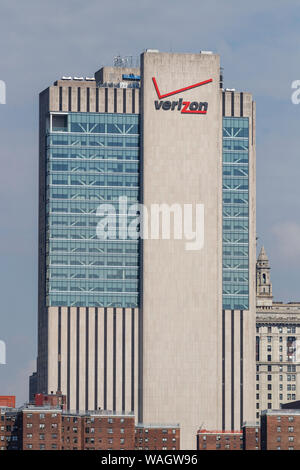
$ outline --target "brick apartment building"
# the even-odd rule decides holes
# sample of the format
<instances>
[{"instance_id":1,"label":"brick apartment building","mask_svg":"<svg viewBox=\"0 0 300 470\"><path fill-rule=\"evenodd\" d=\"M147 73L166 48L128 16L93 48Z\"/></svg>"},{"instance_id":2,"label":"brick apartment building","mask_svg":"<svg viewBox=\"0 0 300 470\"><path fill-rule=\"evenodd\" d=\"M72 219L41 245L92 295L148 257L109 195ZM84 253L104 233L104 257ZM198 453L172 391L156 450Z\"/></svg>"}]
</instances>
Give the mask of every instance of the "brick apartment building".
<instances>
[{"instance_id":1,"label":"brick apartment building","mask_svg":"<svg viewBox=\"0 0 300 470\"><path fill-rule=\"evenodd\" d=\"M7 407L0 407L0 450L138 450L176 450L180 448L180 431L179 426L149 426L141 425L135 426L135 416L131 414L119 413L102 410L86 412L72 412L65 410L65 397L59 394L47 395L37 394L35 398L35 404L27 405L19 409Z\"/></svg>"},{"instance_id":2,"label":"brick apartment building","mask_svg":"<svg viewBox=\"0 0 300 470\"><path fill-rule=\"evenodd\" d=\"M248 423L243 426L241 431L209 431L201 428L197 433L197 449L200 450L260 450L260 428L258 424L248 424Z\"/></svg>"},{"instance_id":3,"label":"brick apartment building","mask_svg":"<svg viewBox=\"0 0 300 470\"><path fill-rule=\"evenodd\" d=\"M284 404L281 410L266 410L261 413L261 450L300 450L300 409L299 402L294 402L298 404L299 408L292 409L293 403L289 403L287 408Z\"/></svg>"},{"instance_id":4,"label":"brick apartment building","mask_svg":"<svg viewBox=\"0 0 300 470\"><path fill-rule=\"evenodd\" d=\"M243 435L242 431L210 431L202 429L197 432L197 450L243 450Z\"/></svg>"},{"instance_id":5,"label":"brick apartment building","mask_svg":"<svg viewBox=\"0 0 300 470\"><path fill-rule=\"evenodd\" d=\"M180 450L180 430L179 425L175 426L167 426L161 427L150 425L142 424L138 424L135 429L135 450Z\"/></svg>"},{"instance_id":6,"label":"brick apartment building","mask_svg":"<svg viewBox=\"0 0 300 470\"><path fill-rule=\"evenodd\" d=\"M243 433L243 449L246 450L260 450L261 440L260 427L258 423L254 423L252 424L246 423L248 424L243 425L242 429Z\"/></svg>"}]
</instances>

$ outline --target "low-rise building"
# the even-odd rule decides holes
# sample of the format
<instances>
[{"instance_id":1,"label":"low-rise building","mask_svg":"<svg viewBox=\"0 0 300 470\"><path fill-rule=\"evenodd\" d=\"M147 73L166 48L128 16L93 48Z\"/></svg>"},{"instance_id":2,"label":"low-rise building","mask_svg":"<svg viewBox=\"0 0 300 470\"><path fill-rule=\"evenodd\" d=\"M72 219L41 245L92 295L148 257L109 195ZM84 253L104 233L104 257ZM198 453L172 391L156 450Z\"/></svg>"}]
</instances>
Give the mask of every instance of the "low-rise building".
<instances>
[{"instance_id":1,"label":"low-rise building","mask_svg":"<svg viewBox=\"0 0 300 470\"><path fill-rule=\"evenodd\" d=\"M283 408L278 410L264 410L261 415L261 450L300 450L300 409L287 409Z\"/></svg>"},{"instance_id":2,"label":"low-rise building","mask_svg":"<svg viewBox=\"0 0 300 470\"><path fill-rule=\"evenodd\" d=\"M135 429L135 450L180 450L180 429L179 424L173 425L156 425L138 424Z\"/></svg>"},{"instance_id":3,"label":"low-rise building","mask_svg":"<svg viewBox=\"0 0 300 470\"><path fill-rule=\"evenodd\" d=\"M0 407L0 450L7 450L136 450L180 450L180 430L179 425L139 425L135 426L135 416L131 413L120 413L107 410L103 410L76 412L65 410L66 400L61 393L47 395L35 394L35 404L28 404L18 409L11 408L6 406Z\"/></svg>"},{"instance_id":4,"label":"low-rise building","mask_svg":"<svg viewBox=\"0 0 300 470\"><path fill-rule=\"evenodd\" d=\"M239 430L233 431L224 431L200 429L197 433L197 450L243 450L243 432Z\"/></svg>"}]
</instances>

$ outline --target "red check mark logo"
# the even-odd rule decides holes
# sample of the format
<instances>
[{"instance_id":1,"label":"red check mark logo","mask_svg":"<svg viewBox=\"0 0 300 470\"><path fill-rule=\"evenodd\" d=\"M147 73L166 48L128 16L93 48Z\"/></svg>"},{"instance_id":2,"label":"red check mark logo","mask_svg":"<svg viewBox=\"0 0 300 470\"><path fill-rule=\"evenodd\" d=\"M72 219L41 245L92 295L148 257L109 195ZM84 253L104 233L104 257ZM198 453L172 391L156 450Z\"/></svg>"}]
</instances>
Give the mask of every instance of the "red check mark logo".
<instances>
[{"instance_id":1,"label":"red check mark logo","mask_svg":"<svg viewBox=\"0 0 300 470\"><path fill-rule=\"evenodd\" d=\"M155 77L152 77L152 80L157 93L159 99L162 99L191 89L207 84L213 81L213 79L209 79L180 89L166 93L167 94L161 94L156 81Z\"/></svg>"}]
</instances>

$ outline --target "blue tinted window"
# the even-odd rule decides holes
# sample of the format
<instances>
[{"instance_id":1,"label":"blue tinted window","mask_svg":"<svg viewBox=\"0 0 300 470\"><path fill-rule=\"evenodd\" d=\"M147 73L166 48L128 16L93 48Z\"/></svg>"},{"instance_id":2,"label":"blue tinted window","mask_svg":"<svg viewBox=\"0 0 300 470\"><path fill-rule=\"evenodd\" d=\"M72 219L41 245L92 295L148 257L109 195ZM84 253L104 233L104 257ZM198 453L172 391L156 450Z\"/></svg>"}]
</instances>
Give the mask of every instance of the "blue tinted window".
<instances>
[{"instance_id":1,"label":"blue tinted window","mask_svg":"<svg viewBox=\"0 0 300 470\"><path fill-rule=\"evenodd\" d=\"M130 205L139 201L139 115L84 113L68 113L64 135L54 130L47 135L47 274L47 305L133 307L139 306L139 242L134 240L99 240L96 235L96 226L100 219L96 214L97 207L102 203L112 204L118 213L119 196L126 196ZM121 225L118 219L117 228ZM128 224L133 220L129 217Z\"/></svg>"},{"instance_id":2,"label":"blue tinted window","mask_svg":"<svg viewBox=\"0 0 300 470\"><path fill-rule=\"evenodd\" d=\"M249 175L249 122L248 118L234 118L224 117L223 120L223 309L238 310L247 310L249 307Z\"/></svg>"}]
</instances>

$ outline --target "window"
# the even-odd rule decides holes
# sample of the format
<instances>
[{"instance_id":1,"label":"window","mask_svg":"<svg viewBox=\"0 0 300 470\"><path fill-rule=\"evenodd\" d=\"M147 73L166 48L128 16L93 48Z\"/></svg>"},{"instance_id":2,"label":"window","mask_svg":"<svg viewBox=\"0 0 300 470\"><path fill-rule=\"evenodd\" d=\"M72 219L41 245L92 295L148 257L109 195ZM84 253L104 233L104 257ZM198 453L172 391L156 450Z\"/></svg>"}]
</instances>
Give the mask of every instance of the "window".
<instances>
[{"instance_id":1,"label":"window","mask_svg":"<svg viewBox=\"0 0 300 470\"><path fill-rule=\"evenodd\" d=\"M294 417L293 416L289 416L288 419L289 422L293 422L294 421Z\"/></svg>"},{"instance_id":2,"label":"window","mask_svg":"<svg viewBox=\"0 0 300 470\"><path fill-rule=\"evenodd\" d=\"M45 414L42 413L38 416L40 416L40 419L45 419Z\"/></svg>"},{"instance_id":3,"label":"window","mask_svg":"<svg viewBox=\"0 0 300 470\"><path fill-rule=\"evenodd\" d=\"M281 427L279 425L277 428L277 432L281 432Z\"/></svg>"},{"instance_id":4,"label":"window","mask_svg":"<svg viewBox=\"0 0 300 470\"><path fill-rule=\"evenodd\" d=\"M289 442L293 442L294 441L294 437L293 436L289 436L288 438Z\"/></svg>"},{"instance_id":5,"label":"window","mask_svg":"<svg viewBox=\"0 0 300 470\"><path fill-rule=\"evenodd\" d=\"M288 428L288 432L294 432L294 427L293 426L289 426Z\"/></svg>"},{"instance_id":6,"label":"window","mask_svg":"<svg viewBox=\"0 0 300 470\"><path fill-rule=\"evenodd\" d=\"M272 381L272 375L268 375L267 377L268 381Z\"/></svg>"}]
</instances>

